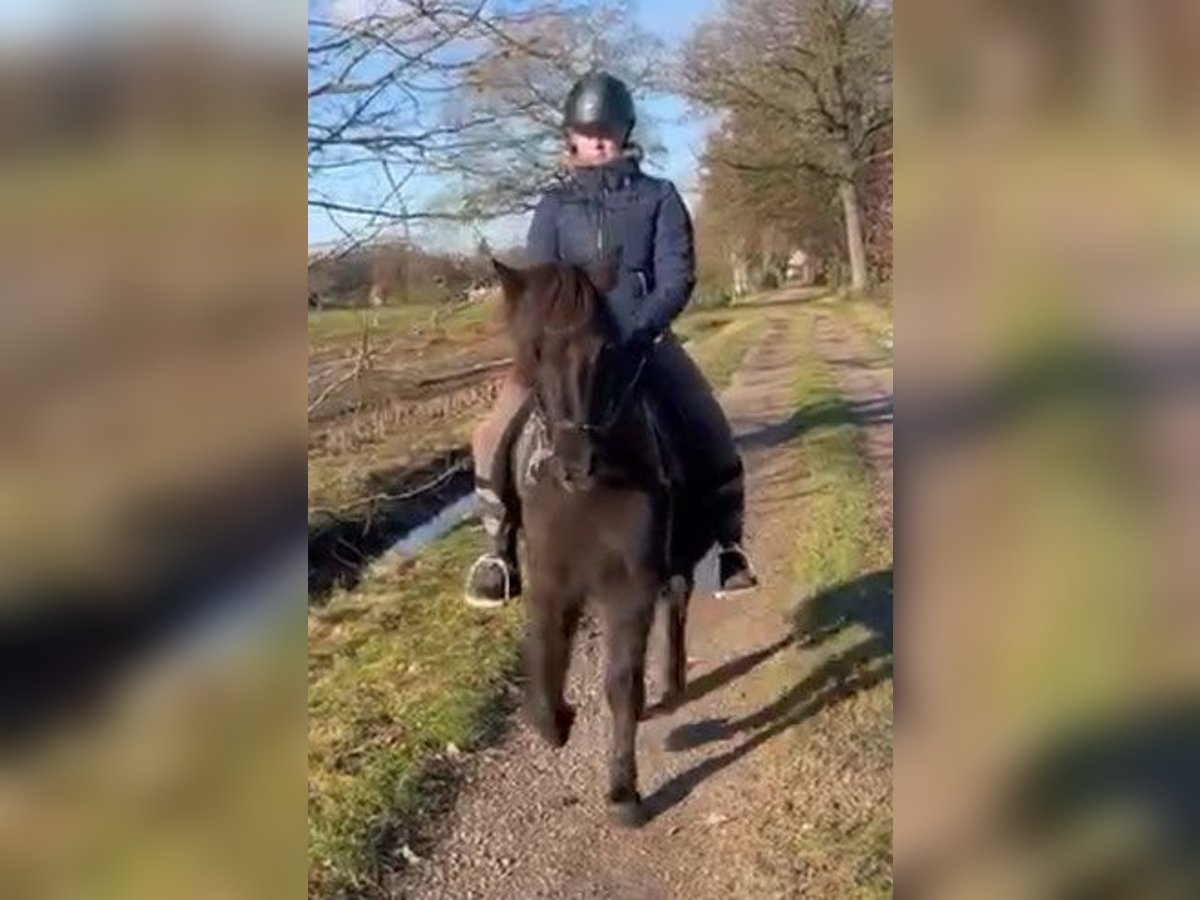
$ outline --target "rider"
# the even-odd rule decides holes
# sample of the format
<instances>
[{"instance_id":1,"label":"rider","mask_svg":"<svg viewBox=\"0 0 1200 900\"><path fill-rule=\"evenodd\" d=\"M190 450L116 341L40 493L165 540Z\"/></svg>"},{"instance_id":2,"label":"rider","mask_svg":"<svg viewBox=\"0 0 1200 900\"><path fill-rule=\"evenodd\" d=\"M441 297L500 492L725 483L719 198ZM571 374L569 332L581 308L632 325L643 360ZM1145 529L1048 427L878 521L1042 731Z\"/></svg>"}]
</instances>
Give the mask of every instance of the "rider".
<instances>
[{"instance_id":1,"label":"rider","mask_svg":"<svg viewBox=\"0 0 1200 900\"><path fill-rule=\"evenodd\" d=\"M709 491L718 525L720 591L728 594L754 587L757 582L742 547L744 504L743 471L729 424L701 373L667 328L688 302L695 282L692 223L674 184L645 174L639 169L640 149L628 139L636 119L632 98L625 84L609 74L594 71L577 81L565 103L564 126L571 174L564 184L545 193L534 213L527 243L529 265L562 261L577 264L616 259L617 282L605 297L625 341L632 349L649 352L649 385L681 451L686 482L697 490ZM492 549L477 560L468 576L466 599L473 606L496 607L522 592L516 554L516 523L492 480L494 460L508 426L529 394L511 373L504 380L495 404L473 433L476 487Z\"/></svg>"}]
</instances>

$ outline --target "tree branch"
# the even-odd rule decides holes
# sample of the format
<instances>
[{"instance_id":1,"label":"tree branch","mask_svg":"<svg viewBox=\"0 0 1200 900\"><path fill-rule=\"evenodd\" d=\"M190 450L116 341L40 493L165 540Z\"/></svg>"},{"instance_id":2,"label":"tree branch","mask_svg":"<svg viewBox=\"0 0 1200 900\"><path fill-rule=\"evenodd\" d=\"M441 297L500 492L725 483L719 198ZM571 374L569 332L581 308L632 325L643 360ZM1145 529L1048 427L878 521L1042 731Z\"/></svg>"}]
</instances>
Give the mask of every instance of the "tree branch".
<instances>
[{"instance_id":1,"label":"tree branch","mask_svg":"<svg viewBox=\"0 0 1200 900\"><path fill-rule=\"evenodd\" d=\"M372 207L338 202L317 198L309 198L307 206L333 212L342 212L355 215L367 215L399 221L430 220L435 221L464 221L466 217L460 213L453 213L429 211L404 211L398 212L379 207Z\"/></svg>"}]
</instances>

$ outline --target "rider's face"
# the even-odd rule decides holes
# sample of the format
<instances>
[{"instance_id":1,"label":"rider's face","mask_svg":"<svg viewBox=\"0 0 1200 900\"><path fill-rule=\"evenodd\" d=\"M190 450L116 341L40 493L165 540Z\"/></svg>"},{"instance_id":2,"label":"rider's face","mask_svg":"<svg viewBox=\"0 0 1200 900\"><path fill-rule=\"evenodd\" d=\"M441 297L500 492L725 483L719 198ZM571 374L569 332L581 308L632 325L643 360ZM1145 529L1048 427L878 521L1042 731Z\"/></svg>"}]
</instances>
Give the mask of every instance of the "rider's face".
<instances>
[{"instance_id":1,"label":"rider's face","mask_svg":"<svg viewBox=\"0 0 1200 900\"><path fill-rule=\"evenodd\" d=\"M571 130L568 134L568 147L573 164L582 167L590 167L603 165L617 158L620 153L619 144L610 136L597 133L590 134Z\"/></svg>"}]
</instances>

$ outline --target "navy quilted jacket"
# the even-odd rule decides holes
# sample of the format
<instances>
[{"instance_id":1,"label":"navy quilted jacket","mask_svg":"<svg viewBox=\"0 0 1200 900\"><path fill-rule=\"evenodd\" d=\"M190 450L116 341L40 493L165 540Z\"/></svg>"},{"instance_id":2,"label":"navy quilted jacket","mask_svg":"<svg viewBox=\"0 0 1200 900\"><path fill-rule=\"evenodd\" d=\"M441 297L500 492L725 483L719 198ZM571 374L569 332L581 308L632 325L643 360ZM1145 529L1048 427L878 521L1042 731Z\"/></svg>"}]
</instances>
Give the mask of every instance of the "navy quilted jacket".
<instances>
[{"instance_id":1,"label":"navy quilted jacket","mask_svg":"<svg viewBox=\"0 0 1200 900\"><path fill-rule=\"evenodd\" d=\"M625 157L602 167L577 169L563 185L546 192L535 211L527 240L529 263L535 264L559 261L578 265L615 257L619 279L606 298L624 338L636 333L654 337L668 326L687 304L695 283L692 221L673 183L643 174L635 158Z\"/></svg>"}]
</instances>

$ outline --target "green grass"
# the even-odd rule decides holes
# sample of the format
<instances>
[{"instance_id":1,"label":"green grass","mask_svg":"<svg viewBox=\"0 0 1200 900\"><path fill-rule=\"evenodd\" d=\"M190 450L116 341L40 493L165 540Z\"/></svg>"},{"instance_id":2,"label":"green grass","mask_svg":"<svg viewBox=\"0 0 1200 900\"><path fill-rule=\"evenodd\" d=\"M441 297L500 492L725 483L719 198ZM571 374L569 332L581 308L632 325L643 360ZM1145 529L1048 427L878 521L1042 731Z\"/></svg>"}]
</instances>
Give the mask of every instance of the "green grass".
<instances>
[{"instance_id":1,"label":"green grass","mask_svg":"<svg viewBox=\"0 0 1200 900\"><path fill-rule=\"evenodd\" d=\"M803 332L804 349L796 381L796 407L809 419L823 423L804 432L802 446L808 471L805 502L805 528L798 548L797 575L807 594L815 594L858 576L877 553L873 548L870 483L865 462L860 451L860 429L851 419L848 405L839 392L833 370L818 355L811 329Z\"/></svg>"},{"instance_id":2,"label":"green grass","mask_svg":"<svg viewBox=\"0 0 1200 900\"><path fill-rule=\"evenodd\" d=\"M333 897L370 890L397 850L396 839L419 807L429 766L452 744L465 751L483 739L500 714L503 685L514 665L521 618L519 605L485 615L461 603L462 574L483 543L480 530L463 526L400 567L370 577L352 594L336 595L322 612L309 615L309 859L311 896Z\"/></svg>"},{"instance_id":3,"label":"green grass","mask_svg":"<svg viewBox=\"0 0 1200 900\"><path fill-rule=\"evenodd\" d=\"M419 328L426 328L436 321L448 337L454 337L486 324L496 313L492 304L485 302L456 306L438 318L438 312L447 308L444 304L416 303L370 308L312 310L308 314L308 334L310 350L334 343L351 342L358 339L365 325L371 330L372 339L378 341L406 335ZM672 324L672 329L682 342L686 342L709 334L732 322L751 317L752 310L744 308L710 308L692 307Z\"/></svg>"},{"instance_id":4,"label":"green grass","mask_svg":"<svg viewBox=\"0 0 1200 900\"><path fill-rule=\"evenodd\" d=\"M809 832L797 838L794 845L797 852L816 868L822 870L820 896L843 898L847 900L890 900L894 894L892 871L892 840L893 818L891 809L880 809L877 815L850 825L835 821L819 823Z\"/></svg>"},{"instance_id":5,"label":"green grass","mask_svg":"<svg viewBox=\"0 0 1200 900\"><path fill-rule=\"evenodd\" d=\"M853 308L856 322L873 337L879 337L891 334L893 326L893 310L892 306L880 300L867 297L854 301Z\"/></svg>"},{"instance_id":6,"label":"green grass","mask_svg":"<svg viewBox=\"0 0 1200 900\"><path fill-rule=\"evenodd\" d=\"M801 526L796 547L795 573L804 597L811 597L891 565L890 532L873 517L873 491L867 463L862 454L860 428L850 420L848 405L838 390L834 370L818 356L811 315L799 316L800 362L796 378L796 403L810 423L800 441L806 472ZM814 790L805 812L810 822L794 834L791 848L799 867L814 874L814 895L865 898L892 897L891 846L892 811L888 803L834 805L828 798L838 791ZM816 758L844 759L847 745L856 746L857 767L888 767L891 759L891 683L848 696L841 704L825 711L817 730L803 729L797 737L797 753ZM798 675L803 678L814 667L859 643L867 636L862 625L852 625L811 653ZM794 613L798 631L806 628L804 602Z\"/></svg>"},{"instance_id":7,"label":"green grass","mask_svg":"<svg viewBox=\"0 0 1200 900\"><path fill-rule=\"evenodd\" d=\"M734 316L723 310L715 311L690 311L682 315L672 324L671 329L679 340L684 343L701 338L721 328L725 325L734 320Z\"/></svg>"},{"instance_id":8,"label":"green grass","mask_svg":"<svg viewBox=\"0 0 1200 900\"><path fill-rule=\"evenodd\" d=\"M748 352L762 336L767 323L765 316L738 316L708 333L704 333L688 344L687 350L715 389L721 389L727 386Z\"/></svg>"},{"instance_id":9,"label":"green grass","mask_svg":"<svg viewBox=\"0 0 1200 900\"><path fill-rule=\"evenodd\" d=\"M868 297L848 300L847 305L851 319L858 328L868 336L873 347L877 349L890 361L892 356L893 325L893 307L877 299Z\"/></svg>"},{"instance_id":10,"label":"green grass","mask_svg":"<svg viewBox=\"0 0 1200 900\"><path fill-rule=\"evenodd\" d=\"M409 304L376 308L315 310L308 313L308 336L310 351L332 345L356 342L366 327L373 341L384 341L409 335L418 330L440 330L448 337L455 337L484 325L493 313L491 306L485 303L451 306L426 303Z\"/></svg>"}]
</instances>

